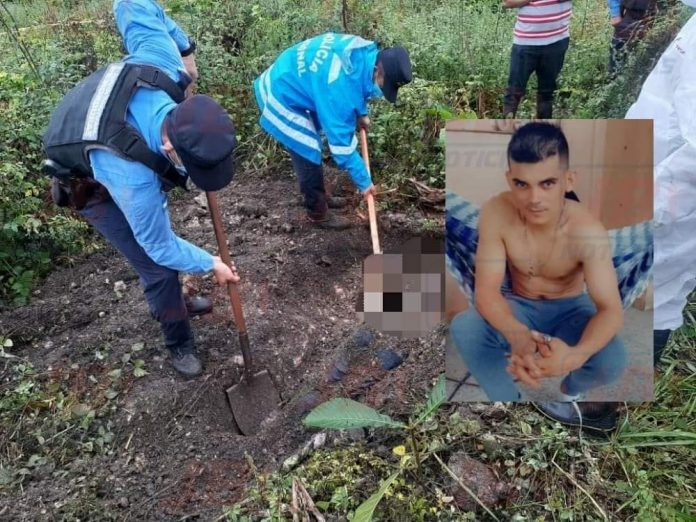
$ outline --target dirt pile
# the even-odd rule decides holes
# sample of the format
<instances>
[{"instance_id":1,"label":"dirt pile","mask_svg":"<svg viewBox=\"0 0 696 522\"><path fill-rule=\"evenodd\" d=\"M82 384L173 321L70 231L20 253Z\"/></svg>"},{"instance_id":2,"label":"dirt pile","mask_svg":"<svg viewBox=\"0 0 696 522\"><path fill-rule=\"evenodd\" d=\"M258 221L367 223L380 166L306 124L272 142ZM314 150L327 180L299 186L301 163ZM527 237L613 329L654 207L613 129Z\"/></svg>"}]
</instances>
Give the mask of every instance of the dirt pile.
<instances>
[{"instance_id":1,"label":"dirt pile","mask_svg":"<svg viewBox=\"0 0 696 522\"><path fill-rule=\"evenodd\" d=\"M52 274L36 292L29 306L0 313L0 331L15 341L15 353L31 361L38 372L60 372L72 368L75 387L83 394L99 395L105 386L100 376L138 357L147 375L130 379L116 398L112 421L113 440L111 453L75 462L62 475L54 473L24 482L23 488L6 492L10 518L40 519L64 514L66 498L91 499L98 512L133 519L164 519L196 512L207 518L241 497L251 475L250 462L260 469L274 469L312 436L301 424L301 417L315 405L334 396L349 396L393 414L410 411L410 404L425 398L431 379L443 370L442 332L436 332L426 338L404 341L361 333L354 306L362 285L361 262L371 251L369 232L355 211L357 198L348 213L357 225L346 232L317 230L305 221L293 179L240 179L219 195L232 255L243 279L240 287L256 367L270 369L283 399L282 409L265 422L257 438L237 436L223 391L242 377L237 336L231 324L226 293L206 277L189 283L214 298L215 312L192 322L206 370L199 379L182 380L167 362L157 323L151 319L135 273L111 247ZM187 194L170 201L172 221L179 234L214 253L216 248L212 227L201 198ZM421 214L416 211L393 218L384 211L383 244L393 248L420 232ZM339 359L343 365L339 380L330 378ZM382 358L387 357L393 368L386 370ZM89 477L89 488L76 478Z\"/></svg>"}]
</instances>

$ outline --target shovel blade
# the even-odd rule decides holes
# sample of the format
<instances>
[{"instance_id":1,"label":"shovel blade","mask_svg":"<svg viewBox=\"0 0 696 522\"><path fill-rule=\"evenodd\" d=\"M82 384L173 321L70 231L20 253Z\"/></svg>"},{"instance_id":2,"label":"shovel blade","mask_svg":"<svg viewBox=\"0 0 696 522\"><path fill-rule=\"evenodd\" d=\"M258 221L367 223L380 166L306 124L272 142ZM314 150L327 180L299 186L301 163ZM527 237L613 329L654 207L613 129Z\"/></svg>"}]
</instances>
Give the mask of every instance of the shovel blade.
<instances>
[{"instance_id":1,"label":"shovel blade","mask_svg":"<svg viewBox=\"0 0 696 522\"><path fill-rule=\"evenodd\" d=\"M280 401L280 397L268 371L264 370L253 375L250 379L242 378L240 382L226 390L230 407L236 423L241 433L247 436L255 434L259 429L262 423L276 408Z\"/></svg>"}]
</instances>

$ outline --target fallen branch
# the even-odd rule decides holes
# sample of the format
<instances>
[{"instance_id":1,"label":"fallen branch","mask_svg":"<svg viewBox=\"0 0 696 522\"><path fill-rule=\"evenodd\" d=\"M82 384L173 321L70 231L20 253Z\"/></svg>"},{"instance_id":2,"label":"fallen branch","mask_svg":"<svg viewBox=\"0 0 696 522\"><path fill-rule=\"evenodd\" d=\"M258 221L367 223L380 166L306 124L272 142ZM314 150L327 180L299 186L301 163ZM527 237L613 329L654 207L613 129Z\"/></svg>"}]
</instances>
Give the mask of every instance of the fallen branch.
<instances>
[{"instance_id":1,"label":"fallen branch","mask_svg":"<svg viewBox=\"0 0 696 522\"><path fill-rule=\"evenodd\" d=\"M293 522L300 522L300 517L299 515L301 510L299 504L299 496L295 482L293 479L292 490L292 509Z\"/></svg>"},{"instance_id":2,"label":"fallen branch","mask_svg":"<svg viewBox=\"0 0 696 522\"><path fill-rule=\"evenodd\" d=\"M445 190L431 187L411 177L409 181L415 188L418 194L419 200L422 203L435 207L443 207L445 203Z\"/></svg>"},{"instance_id":3,"label":"fallen branch","mask_svg":"<svg viewBox=\"0 0 696 522\"><path fill-rule=\"evenodd\" d=\"M578 483L572 475L568 473L564 470L552 459L552 464L568 478L573 484L576 487L586 495L597 509L603 518L604 520L608 521L609 519L606 513L592 496Z\"/></svg>"},{"instance_id":4,"label":"fallen branch","mask_svg":"<svg viewBox=\"0 0 696 522\"><path fill-rule=\"evenodd\" d=\"M313 515L317 522L326 522L323 516L317 509L311 497L300 480L294 477L292 486L293 498L293 522L299 522L299 514L301 513L305 516L301 520L311 522L310 512Z\"/></svg>"}]
</instances>

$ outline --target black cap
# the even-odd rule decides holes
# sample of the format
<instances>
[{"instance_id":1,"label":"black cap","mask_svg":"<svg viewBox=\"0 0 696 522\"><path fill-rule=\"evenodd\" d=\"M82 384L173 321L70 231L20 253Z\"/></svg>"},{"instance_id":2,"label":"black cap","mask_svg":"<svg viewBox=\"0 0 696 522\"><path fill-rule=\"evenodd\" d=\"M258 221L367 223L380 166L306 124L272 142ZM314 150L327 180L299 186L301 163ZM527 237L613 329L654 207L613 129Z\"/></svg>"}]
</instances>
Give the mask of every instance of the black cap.
<instances>
[{"instance_id":1,"label":"black cap","mask_svg":"<svg viewBox=\"0 0 696 522\"><path fill-rule=\"evenodd\" d=\"M402 86L412 81L412 71L411 64L408 52L402 47L394 47L392 48L387 48L379 52L377 59L378 63L381 63L384 73L384 83L381 89L386 99L392 103L396 102L398 89Z\"/></svg>"},{"instance_id":2,"label":"black cap","mask_svg":"<svg viewBox=\"0 0 696 522\"><path fill-rule=\"evenodd\" d=\"M191 180L203 191L217 191L229 184L233 177L234 167L233 153L236 145L236 138L234 125L224 108L210 97L203 95L195 95L183 101L167 116L167 135L178 155L181 159Z\"/></svg>"}]
</instances>

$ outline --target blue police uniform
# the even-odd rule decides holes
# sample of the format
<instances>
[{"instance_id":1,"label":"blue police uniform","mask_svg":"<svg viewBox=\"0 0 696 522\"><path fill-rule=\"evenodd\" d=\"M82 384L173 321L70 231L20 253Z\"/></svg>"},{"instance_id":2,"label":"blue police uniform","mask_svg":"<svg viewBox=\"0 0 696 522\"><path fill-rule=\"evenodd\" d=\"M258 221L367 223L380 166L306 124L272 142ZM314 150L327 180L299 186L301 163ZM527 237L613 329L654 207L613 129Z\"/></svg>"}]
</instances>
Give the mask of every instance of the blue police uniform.
<instances>
[{"instance_id":1,"label":"blue police uniform","mask_svg":"<svg viewBox=\"0 0 696 522\"><path fill-rule=\"evenodd\" d=\"M330 152L340 168L347 170L358 189L362 191L371 186L371 178L357 149L356 127L358 118L368 113L367 104L368 98L382 96L381 90L372 80L379 50L375 43L354 35L326 33L304 41L284 51L271 66L254 81L255 96L261 112L260 125L290 151L300 180L301 188L307 199L308 211L322 212L323 179L320 172L310 180L302 179L303 175L313 175L311 165L320 165L322 157L321 130L327 139ZM298 164L307 168L298 170Z\"/></svg>"},{"instance_id":2,"label":"blue police uniform","mask_svg":"<svg viewBox=\"0 0 696 522\"><path fill-rule=\"evenodd\" d=\"M213 257L207 252L177 236L172 229L168 213L166 196L156 173L143 164L126 160L106 150L96 149L89 153L94 178L108 190L112 200L91 202L80 212L101 234L125 256L139 275L152 315L161 323L167 346L173 348L192 341L187 312L181 293L179 271L198 273L207 272L213 269ZM149 0L116 0L113 5L117 25L129 54L123 61L156 66L175 81L180 81L185 70L180 53L190 47L189 38L164 12L158 4ZM150 149L159 153L162 145L161 130L165 118L176 106L175 102L163 91L140 87L135 93L128 108L127 121L140 132Z\"/></svg>"}]
</instances>

